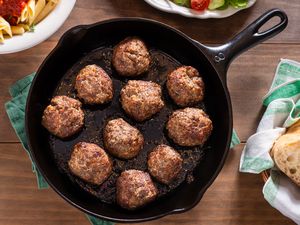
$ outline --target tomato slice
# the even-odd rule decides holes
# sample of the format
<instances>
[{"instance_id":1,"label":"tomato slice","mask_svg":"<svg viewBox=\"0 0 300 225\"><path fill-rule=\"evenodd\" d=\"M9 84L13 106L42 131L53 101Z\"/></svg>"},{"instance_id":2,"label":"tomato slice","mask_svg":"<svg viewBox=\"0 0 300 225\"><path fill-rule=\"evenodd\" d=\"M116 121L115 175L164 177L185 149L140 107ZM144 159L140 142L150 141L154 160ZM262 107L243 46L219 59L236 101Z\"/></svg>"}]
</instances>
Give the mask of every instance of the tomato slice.
<instances>
[{"instance_id":1,"label":"tomato slice","mask_svg":"<svg viewBox=\"0 0 300 225\"><path fill-rule=\"evenodd\" d=\"M191 0L191 8L198 11L202 11L208 8L210 1L211 0Z\"/></svg>"}]
</instances>

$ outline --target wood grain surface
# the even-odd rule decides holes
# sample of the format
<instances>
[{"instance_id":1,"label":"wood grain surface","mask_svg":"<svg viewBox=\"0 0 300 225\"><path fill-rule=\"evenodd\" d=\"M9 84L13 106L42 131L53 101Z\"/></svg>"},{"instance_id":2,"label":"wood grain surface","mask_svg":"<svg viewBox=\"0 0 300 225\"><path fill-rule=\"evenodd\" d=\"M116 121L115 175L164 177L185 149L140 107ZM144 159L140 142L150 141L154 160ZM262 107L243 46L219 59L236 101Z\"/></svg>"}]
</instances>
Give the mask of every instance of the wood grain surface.
<instances>
[{"instance_id":1,"label":"wood grain surface","mask_svg":"<svg viewBox=\"0 0 300 225\"><path fill-rule=\"evenodd\" d=\"M290 23L284 32L272 39L250 50L239 57L233 62L228 72L228 84L232 100L234 116L234 126L243 142L254 132L264 110L261 105L261 99L266 93L272 81L277 64L282 57L300 61L300 31L299 20L300 0L294 0L285 1L279 0L258 0L255 6L226 19L218 20L213 19L205 20L190 19L156 10L141 0L77 0L76 6L63 26L51 38L35 47L19 53L4 55L0 55L0 201L0 225L88 225L89 223L82 213L65 202L52 190L37 190L35 177L31 170L30 162L10 125L4 109L4 103L10 99L8 91L9 87L20 78L35 71L49 52L53 49L61 35L68 29L79 24L88 24L107 19L119 17L144 17L154 19L165 23L177 28L193 38L208 45L220 44L225 42L268 9L276 7L285 10L289 17ZM224 168L213 185L209 189L200 203L193 209L186 213L168 216L159 220L142 224L164 224L237 225L263 225L267 224L282 225L294 224L270 206L263 198L262 191L263 181L259 175L242 174L238 172L239 159L244 143L233 149L230 153Z\"/></svg>"}]
</instances>

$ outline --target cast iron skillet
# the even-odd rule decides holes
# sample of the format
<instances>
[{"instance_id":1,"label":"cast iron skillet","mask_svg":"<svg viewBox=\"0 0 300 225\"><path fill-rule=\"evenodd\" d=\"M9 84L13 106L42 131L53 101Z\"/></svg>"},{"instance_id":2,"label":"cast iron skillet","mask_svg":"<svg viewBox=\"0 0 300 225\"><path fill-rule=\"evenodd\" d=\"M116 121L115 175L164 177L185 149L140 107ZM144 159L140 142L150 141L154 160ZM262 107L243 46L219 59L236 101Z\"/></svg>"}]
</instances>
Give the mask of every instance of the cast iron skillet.
<instances>
[{"instance_id":1,"label":"cast iron skillet","mask_svg":"<svg viewBox=\"0 0 300 225\"><path fill-rule=\"evenodd\" d=\"M85 212L100 218L118 222L138 222L156 219L172 213L184 212L195 206L200 200L207 189L216 178L223 166L229 149L232 132L232 111L230 98L226 84L226 74L229 64L237 55L263 41L274 36L284 30L288 23L288 19L285 13L278 9L273 9L264 14L229 42L219 47L208 47L194 41L184 34L177 30L164 24L151 20L139 18L122 18L105 21L90 25L82 25L72 28L64 34L53 51L49 55L41 65L32 84L27 101L26 112L26 132L31 153L38 168L51 187L61 196L71 204ZM54 159L49 141L49 135L41 125L41 119L43 111L56 90L63 77L72 66L88 53L95 49L112 45L128 36L140 36L149 46L160 50L176 59L182 64L194 66L199 70L203 77L206 85L206 98L205 107L214 124L214 131L209 141L210 151L206 152L205 157L194 171L194 181L190 183L185 182L173 192L165 197L159 199L141 210L130 212L122 209L114 204L102 203L96 198L84 191L76 185L59 170ZM265 31L259 33L259 29L273 17L280 17L280 23Z\"/></svg>"}]
</instances>

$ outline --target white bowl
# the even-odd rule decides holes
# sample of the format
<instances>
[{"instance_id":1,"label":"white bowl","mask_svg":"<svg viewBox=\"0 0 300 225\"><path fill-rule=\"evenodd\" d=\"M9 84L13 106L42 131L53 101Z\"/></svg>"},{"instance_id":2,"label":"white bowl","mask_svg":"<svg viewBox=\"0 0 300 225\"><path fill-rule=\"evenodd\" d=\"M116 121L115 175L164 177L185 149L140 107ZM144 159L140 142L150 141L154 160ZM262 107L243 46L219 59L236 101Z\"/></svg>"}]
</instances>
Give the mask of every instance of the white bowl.
<instances>
[{"instance_id":1,"label":"white bowl","mask_svg":"<svg viewBox=\"0 0 300 225\"><path fill-rule=\"evenodd\" d=\"M45 19L35 26L34 32L27 32L22 35L17 35L5 40L3 44L0 44L0 54L12 53L24 50L32 47L38 44L47 39L61 27L69 15L73 8L75 4L76 0L61 0L59 4L55 8Z\"/></svg>"},{"instance_id":2,"label":"white bowl","mask_svg":"<svg viewBox=\"0 0 300 225\"><path fill-rule=\"evenodd\" d=\"M191 17L200 19L217 18L223 18L228 17L242 10L250 7L253 6L256 1L257 0L249 0L247 7L237 9L231 6L224 10L210 10L198 11L185 7L177 5L171 1L169 0L143 0L153 7L166 12L178 14L187 17Z\"/></svg>"}]
</instances>

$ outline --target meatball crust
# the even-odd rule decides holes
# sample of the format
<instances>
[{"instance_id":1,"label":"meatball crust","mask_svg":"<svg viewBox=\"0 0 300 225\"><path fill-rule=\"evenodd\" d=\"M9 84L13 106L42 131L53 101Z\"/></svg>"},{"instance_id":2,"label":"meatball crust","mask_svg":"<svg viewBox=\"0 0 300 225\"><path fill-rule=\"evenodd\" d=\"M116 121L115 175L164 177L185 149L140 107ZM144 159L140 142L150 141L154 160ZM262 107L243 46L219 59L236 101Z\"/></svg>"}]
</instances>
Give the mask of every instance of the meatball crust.
<instances>
[{"instance_id":1,"label":"meatball crust","mask_svg":"<svg viewBox=\"0 0 300 225\"><path fill-rule=\"evenodd\" d=\"M164 103L161 97L162 95L162 91L160 85L150 81L135 80L131 80L121 89L121 102L122 106L126 113L136 120L141 122L151 117L158 112L164 107Z\"/></svg>"},{"instance_id":2,"label":"meatball crust","mask_svg":"<svg viewBox=\"0 0 300 225\"><path fill-rule=\"evenodd\" d=\"M66 138L71 136L80 131L84 124L84 113L81 108L82 105L80 101L66 96L56 96L51 99L50 105L47 106L43 113L42 120L42 124L49 132L58 137L62 138Z\"/></svg>"},{"instance_id":3,"label":"meatball crust","mask_svg":"<svg viewBox=\"0 0 300 225\"><path fill-rule=\"evenodd\" d=\"M143 41L136 37L129 37L122 41L115 47L113 52L112 63L119 75L124 76L137 76L147 71L148 71L150 64L151 60L150 55L146 46Z\"/></svg>"},{"instance_id":4,"label":"meatball crust","mask_svg":"<svg viewBox=\"0 0 300 225\"><path fill-rule=\"evenodd\" d=\"M118 177L116 185L116 199L118 204L122 207L126 209L132 210L138 208L147 204L153 201L156 197L158 193L157 189L153 183L149 174L145 172L137 170L127 170L122 172L120 176Z\"/></svg>"},{"instance_id":5,"label":"meatball crust","mask_svg":"<svg viewBox=\"0 0 300 225\"><path fill-rule=\"evenodd\" d=\"M112 81L108 74L100 67L96 65L88 65L81 69L76 78L75 87L77 92L77 96L81 99L87 104L101 104L106 103L112 100L113 96L113 86Z\"/></svg>"},{"instance_id":6,"label":"meatball crust","mask_svg":"<svg viewBox=\"0 0 300 225\"><path fill-rule=\"evenodd\" d=\"M87 182L98 185L102 184L110 175L112 171L112 163L105 151L97 145L95 144L83 142L79 142L74 146L72 154L68 164L70 171L75 175Z\"/></svg>"},{"instance_id":7,"label":"meatball crust","mask_svg":"<svg viewBox=\"0 0 300 225\"><path fill-rule=\"evenodd\" d=\"M139 153L143 146L144 140L143 136L139 130L129 124L121 118L117 118L108 122L104 129L104 144L106 149L113 155L119 158L126 159L130 159L134 157Z\"/></svg>"},{"instance_id":8,"label":"meatball crust","mask_svg":"<svg viewBox=\"0 0 300 225\"><path fill-rule=\"evenodd\" d=\"M148 160L148 169L151 175L156 178L156 179L162 183L166 184L170 184L177 176L181 170L183 161L179 153L172 148L172 147L165 145L162 144L155 147L153 151L149 153Z\"/></svg>"},{"instance_id":9,"label":"meatball crust","mask_svg":"<svg viewBox=\"0 0 300 225\"><path fill-rule=\"evenodd\" d=\"M167 86L168 92L171 97L176 104L180 106L187 106L194 105L198 103L203 100L204 96L204 83L197 70L190 66L182 66L171 72L167 77Z\"/></svg>"},{"instance_id":10,"label":"meatball crust","mask_svg":"<svg viewBox=\"0 0 300 225\"><path fill-rule=\"evenodd\" d=\"M168 132L169 137L177 144L183 146L193 146L202 145L206 142L210 135L212 131L213 127L212 122L209 118L207 114L202 110L197 108L187 108L183 109L177 110L169 117L166 128Z\"/></svg>"}]
</instances>

